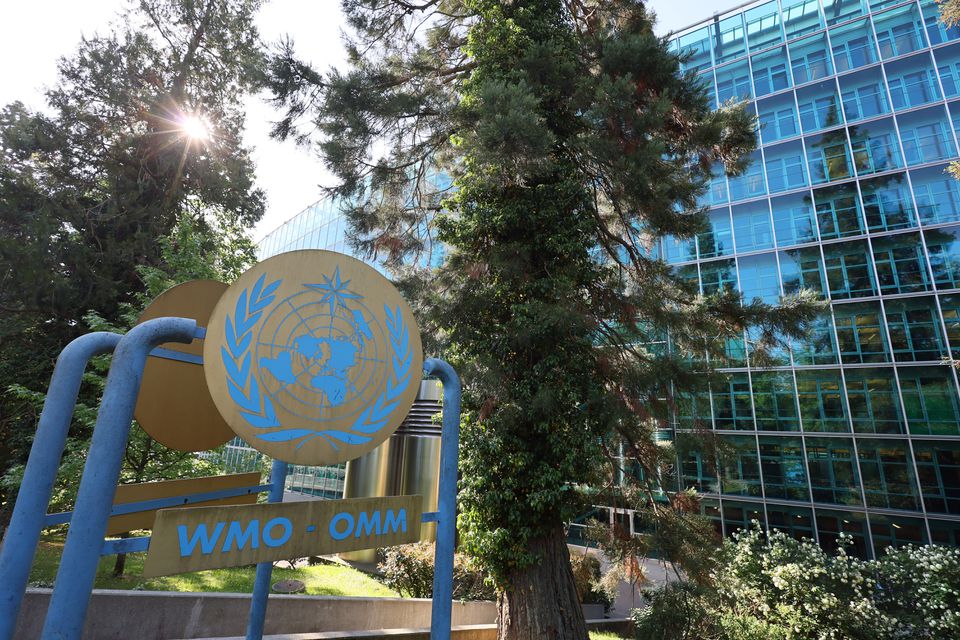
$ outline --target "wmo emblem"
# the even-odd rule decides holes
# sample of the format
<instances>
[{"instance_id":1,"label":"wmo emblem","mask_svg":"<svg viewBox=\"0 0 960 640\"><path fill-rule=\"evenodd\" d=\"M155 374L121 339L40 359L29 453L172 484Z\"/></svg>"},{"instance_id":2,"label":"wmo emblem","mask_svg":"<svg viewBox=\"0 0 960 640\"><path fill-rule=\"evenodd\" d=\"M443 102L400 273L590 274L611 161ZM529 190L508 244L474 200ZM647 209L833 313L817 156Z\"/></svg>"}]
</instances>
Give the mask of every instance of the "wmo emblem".
<instances>
[{"instance_id":1,"label":"wmo emblem","mask_svg":"<svg viewBox=\"0 0 960 640\"><path fill-rule=\"evenodd\" d=\"M416 396L423 366L419 331L408 305L385 277L357 259L327 251L297 251L270 258L244 273L221 298L210 319L204 345L204 368L209 388L220 413L235 432L248 443L271 457L298 464L317 465L346 461L362 455L384 441L401 424Z\"/></svg>"}]
</instances>

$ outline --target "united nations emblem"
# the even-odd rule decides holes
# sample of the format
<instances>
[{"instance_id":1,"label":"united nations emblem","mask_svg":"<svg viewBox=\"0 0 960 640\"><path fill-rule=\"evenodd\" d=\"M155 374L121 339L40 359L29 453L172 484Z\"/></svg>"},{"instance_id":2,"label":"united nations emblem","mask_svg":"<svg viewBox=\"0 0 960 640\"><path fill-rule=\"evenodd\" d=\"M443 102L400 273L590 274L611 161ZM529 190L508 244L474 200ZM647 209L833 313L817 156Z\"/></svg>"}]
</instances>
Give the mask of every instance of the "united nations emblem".
<instances>
[{"instance_id":1,"label":"united nations emblem","mask_svg":"<svg viewBox=\"0 0 960 640\"><path fill-rule=\"evenodd\" d=\"M222 296L211 318L204 346L205 374L217 407L233 430L252 446L273 457L298 464L326 464L355 458L381 443L399 426L412 404L419 386L422 358L419 332L408 305L385 277L357 259L326 251L300 251L275 256L248 271Z\"/></svg>"}]
</instances>

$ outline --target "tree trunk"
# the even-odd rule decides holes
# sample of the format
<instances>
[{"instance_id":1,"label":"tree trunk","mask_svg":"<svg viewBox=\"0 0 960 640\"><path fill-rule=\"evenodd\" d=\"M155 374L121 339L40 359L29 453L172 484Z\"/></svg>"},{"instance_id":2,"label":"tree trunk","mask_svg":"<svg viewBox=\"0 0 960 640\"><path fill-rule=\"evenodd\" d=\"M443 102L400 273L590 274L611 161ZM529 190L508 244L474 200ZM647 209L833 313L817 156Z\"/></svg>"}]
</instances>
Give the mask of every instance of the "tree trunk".
<instances>
[{"instance_id":1,"label":"tree trunk","mask_svg":"<svg viewBox=\"0 0 960 640\"><path fill-rule=\"evenodd\" d=\"M116 555L114 568L112 573L113 577L120 577L124 574L126 554L120 553ZM120 538L130 538L130 532L124 532L119 535Z\"/></svg>"},{"instance_id":2,"label":"tree trunk","mask_svg":"<svg viewBox=\"0 0 960 640\"><path fill-rule=\"evenodd\" d=\"M510 577L510 590L498 595L498 640L589 640L581 605L578 598L563 529L559 527L548 536L531 542L530 551L542 558L539 563L513 573Z\"/></svg>"}]
</instances>

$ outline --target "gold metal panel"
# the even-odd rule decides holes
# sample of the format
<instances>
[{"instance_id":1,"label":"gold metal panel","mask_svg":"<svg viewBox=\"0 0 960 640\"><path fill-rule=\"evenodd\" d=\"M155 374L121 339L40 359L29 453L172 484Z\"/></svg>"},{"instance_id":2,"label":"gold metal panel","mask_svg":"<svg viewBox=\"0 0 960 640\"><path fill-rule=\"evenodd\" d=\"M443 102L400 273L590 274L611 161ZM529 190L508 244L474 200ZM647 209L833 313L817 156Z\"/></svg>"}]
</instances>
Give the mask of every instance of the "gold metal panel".
<instances>
[{"instance_id":1,"label":"gold metal panel","mask_svg":"<svg viewBox=\"0 0 960 640\"><path fill-rule=\"evenodd\" d=\"M163 445L175 450L190 452L212 449L228 441L234 434L217 409L210 395L202 365L157 357L148 357L135 411L136 419L148 434ZM224 283L208 280L194 280L175 286L161 294L145 309L137 323L163 316L195 318L200 326L207 326L210 316L220 297L229 287ZM203 356L203 340L195 339L191 344L169 343L161 345L163 349L198 356Z\"/></svg>"},{"instance_id":2,"label":"gold metal panel","mask_svg":"<svg viewBox=\"0 0 960 640\"><path fill-rule=\"evenodd\" d=\"M118 485L114 499L114 505L215 491L248 486L256 486L260 484L260 472L247 473L130 484ZM110 536L135 530L152 528L157 510L153 510L114 516L109 519L106 535ZM252 494L195 503L188 508L204 507L218 505L235 505L256 504L258 493Z\"/></svg>"},{"instance_id":3,"label":"gold metal panel","mask_svg":"<svg viewBox=\"0 0 960 640\"><path fill-rule=\"evenodd\" d=\"M421 496L363 498L332 501L327 500L187 509L166 509L158 512L144 569L144 577L151 577L209 569L237 566L375 547L383 547L414 542L420 539Z\"/></svg>"},{"instance_id":4,"label":"gold metal panel","mask_svg":"<svg viewBox=\"0 0 960 640\"><path fill-rule=\"evenodd\" d=\"M276 255L246 271L222 296L211 317L204 348L204 370L214 401L227 422L243 440L272 458L303 465L325 465L355 459L387 439L403 421L417 394L422 374L422 350L419 331L411 310L392 284L375 269L352 257L327 251L307 250Z\"/></svg>"}]
</instances>

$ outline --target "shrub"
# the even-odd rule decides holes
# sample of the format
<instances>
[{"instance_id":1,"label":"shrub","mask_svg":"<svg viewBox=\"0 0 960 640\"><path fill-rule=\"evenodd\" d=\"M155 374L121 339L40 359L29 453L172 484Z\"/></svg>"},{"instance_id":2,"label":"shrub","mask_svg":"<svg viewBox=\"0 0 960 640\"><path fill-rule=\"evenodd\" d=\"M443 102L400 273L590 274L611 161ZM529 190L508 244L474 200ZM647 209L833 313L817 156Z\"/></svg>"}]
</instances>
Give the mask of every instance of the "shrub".
<instances>
[{"instance_id":1,"label":"shrub","mask_svg":"<svg viewBox=\"0 0 960 640\"><path fill-rule=\"evenodd\" d=\"M617 594L608 589L604 585L600 561L594 556L586 552L582 553L571 551L570 556L571 566L579 599L583 604L603 604L605 611L609 610ZM613 585L614 590L618 585Z\"/></svg>"},{"instance_id":2,"label":"shrub","mask_svg":"<svg viewBox=\"0 0 960 640\"><path fill-rule=\"evenodd\" d=\"M634 610L632 615L637 638L644 640L697 640L710 637L714 627L707 608L707 591L690 582L670 582L655 590L645 590L641 593L648 604L646 608Z\"/></svg>"},{"instance_id":3,"label":"shrub","mask_svg":"<svg viewBox=\"0 0 960 640\"><path fill-rule=\"evenodd\" d=\"M425 598L432 597L434 570L434 544L421 542L413 544L388 548L383 551L382 560L378 566L383 581L387 586L408 597ZM453 597L459 600L493 600L496 596L494 589L488 583L486 574L477 568L469 557L459 554L454 554Z\"/></svg>"}]
</instances>

